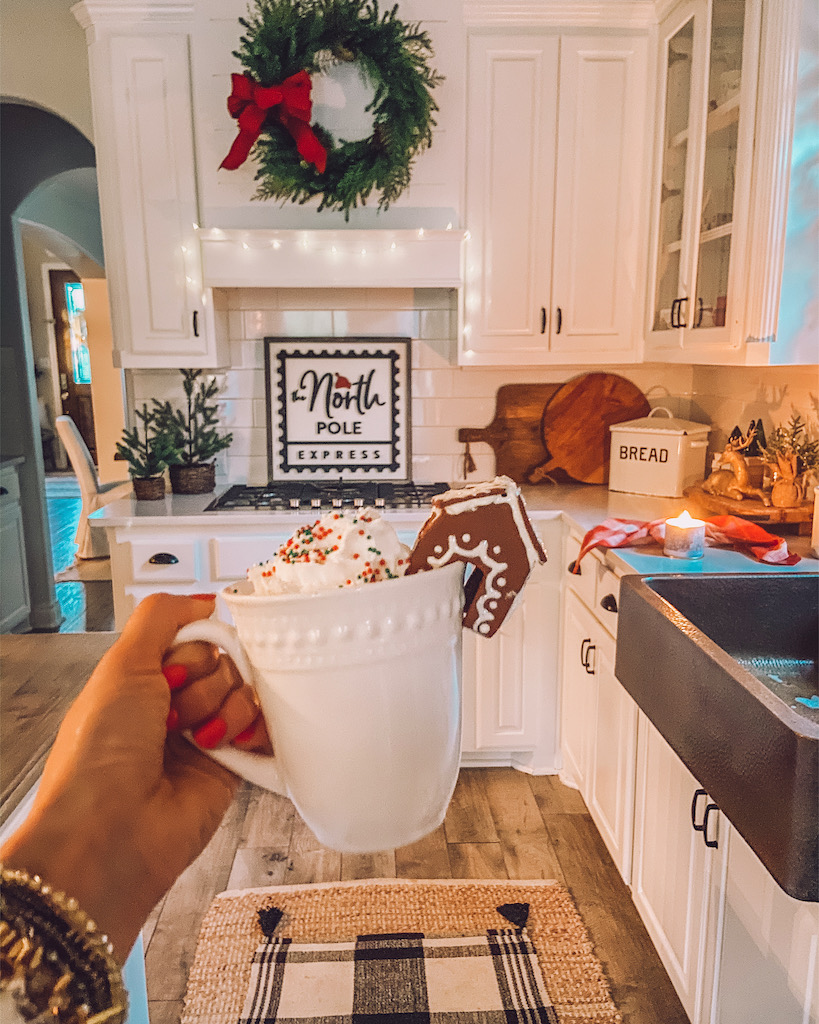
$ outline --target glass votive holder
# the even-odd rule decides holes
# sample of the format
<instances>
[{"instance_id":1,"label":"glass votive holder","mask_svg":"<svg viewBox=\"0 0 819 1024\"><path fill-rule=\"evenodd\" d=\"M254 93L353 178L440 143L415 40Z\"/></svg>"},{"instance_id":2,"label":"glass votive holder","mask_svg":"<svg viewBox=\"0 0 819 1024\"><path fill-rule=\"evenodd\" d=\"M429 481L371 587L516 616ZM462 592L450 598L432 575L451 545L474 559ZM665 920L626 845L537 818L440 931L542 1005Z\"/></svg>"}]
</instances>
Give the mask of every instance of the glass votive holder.
<instances>
[{"instance_id":1,"label":"glass votive holder","mask_svg":"<svg viewBox=\"0 0 819 1024\"><path fill-rule=\"evenodd\" d=\"M692 518L687 511L683 511L680 516L666 520L666 525L664 545L664 554L669 557L692 560L702 558L704 553L705 529L704 521Z\"/></svg>"}]
</instances>

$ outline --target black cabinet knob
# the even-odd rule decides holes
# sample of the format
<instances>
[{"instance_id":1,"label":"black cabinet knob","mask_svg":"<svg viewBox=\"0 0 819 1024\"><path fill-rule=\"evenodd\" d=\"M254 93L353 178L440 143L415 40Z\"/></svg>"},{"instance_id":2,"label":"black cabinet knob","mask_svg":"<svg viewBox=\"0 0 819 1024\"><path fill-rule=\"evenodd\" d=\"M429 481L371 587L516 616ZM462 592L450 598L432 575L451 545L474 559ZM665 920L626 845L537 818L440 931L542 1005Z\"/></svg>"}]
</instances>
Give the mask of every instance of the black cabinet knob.
<instances>
[{"instance_id":1,"label":"black cabinet knob","mask_svg":"<svg viewBox=\"0 0 819 1024\"><path fill-rule=\"evenodd\" d=\"M603 609L614 614L618 612L618 605L614 594L607 594L601 599L600 604Z\"/></svg>"},{"instance_id":2,"label":"black cabinet knob","mask_svg":"<svg viewBox=\"0 0 819 1024\"><path fill-rule=\"evenodd\" d=\"M582 575L582 569L577 566L577 561L573 560L568 564L567 570L569 574ZM576 567L577 567L577 571L575 572Z\"/></svg>"},{"instance_id":3,"label":"black cabinet knob","mask_svg":"<svg viewBox=\"0 0 819 1024\"><path fill-rule=\"evenodd\" d=\"M157 552L149 558L149 564L162 565L170 565L177 564L179 561L178 557L171 553L167 552Z\"/></svg>"}]
</instances>

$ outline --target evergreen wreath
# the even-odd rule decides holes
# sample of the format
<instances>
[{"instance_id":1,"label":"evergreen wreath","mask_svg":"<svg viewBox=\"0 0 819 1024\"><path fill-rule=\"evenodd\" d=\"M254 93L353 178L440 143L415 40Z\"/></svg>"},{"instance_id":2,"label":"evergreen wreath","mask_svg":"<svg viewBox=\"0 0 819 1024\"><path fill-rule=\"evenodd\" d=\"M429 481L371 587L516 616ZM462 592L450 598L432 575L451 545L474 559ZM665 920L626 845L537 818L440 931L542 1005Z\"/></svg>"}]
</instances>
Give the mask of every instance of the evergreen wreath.
<instances>
[{"instance_id":1,"label":"evergreen wreath","mask_svg":"<svg viewBox=\"0 0 819 1024\"><path fill-rule=\"evenodd\" d=\"M243 104L236 98L236 79L245 78L239 85L253 89L286 86L289 79L294 85L298 76L317 74L340 62L355 62L376 93L366 109L373 114L373 130L369 138L353 141L338 139L318 123L305 129L326 152L326 168L319 170L324 158L303 157L292 119L274 109L256 113L263 120L252 152L258 164L256 198L288 200L300 204L320 196L319 209L340 210L348 220L350 210L365 202L374 190L380 193L378 210L387 209L409 184L413 159L431 144L437 106L430 91L444 79L427 63L434 52L428 34L417 24L406 24L397 17L397 5L380 14L377 0L255 0L247 18L238 19L246 31L233 55L243 64L245 76L234 75L233 117Z\"/></svg>"}]
</instances>

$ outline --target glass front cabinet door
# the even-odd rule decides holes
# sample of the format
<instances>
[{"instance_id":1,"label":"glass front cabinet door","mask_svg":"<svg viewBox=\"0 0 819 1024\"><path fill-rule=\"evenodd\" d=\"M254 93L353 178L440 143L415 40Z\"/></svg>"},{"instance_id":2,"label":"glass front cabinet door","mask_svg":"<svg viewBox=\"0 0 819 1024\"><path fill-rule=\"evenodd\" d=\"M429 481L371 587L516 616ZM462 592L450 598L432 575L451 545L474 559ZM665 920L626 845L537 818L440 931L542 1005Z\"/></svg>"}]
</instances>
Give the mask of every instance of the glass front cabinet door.
<instances>
[{"instance_id":1,"label":"glass front cabinet door","mask_svg":"<svg viewBox=\"0 0 819 1024\"><path fill-rule=\"evenodd\" d=\"M672 357L677 351L684 360L725 358L742 346L742 290L744 225L747 217L753 135L753 111L759 31L758 0L689 0L677 6L661 25L660 40L664 72L660 142L654 216L654 269L651 283L647 349Z\"/></svg>"}]
</instances>

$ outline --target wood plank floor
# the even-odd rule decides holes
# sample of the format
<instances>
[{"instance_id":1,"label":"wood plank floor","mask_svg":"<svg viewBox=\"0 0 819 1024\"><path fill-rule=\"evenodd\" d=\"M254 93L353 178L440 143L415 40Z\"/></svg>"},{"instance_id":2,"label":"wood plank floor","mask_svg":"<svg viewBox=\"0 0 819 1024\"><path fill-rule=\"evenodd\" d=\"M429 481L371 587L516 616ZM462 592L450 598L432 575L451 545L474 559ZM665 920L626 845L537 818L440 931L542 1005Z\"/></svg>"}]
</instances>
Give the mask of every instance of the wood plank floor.
<instances>
[{"instance_id":1,"label":"wood plank floor","mask_svg":"<svg viewBox=\"0 0 819 1024\"><path fill-rule=\"evenodd\" d=\"M687 1024L687 1018L620 877L579 795L550 776L531 776L505 769L463 769L443 827L413 846L369 857L340 855L319 845L288 801L245 783L209 847L181 878L154 911L144 929L151 1024L178 1024L201 920L216 893L229 889L374 877L556 879L571 890L612 986L612 994L626 1024ZM57 592L65 617L61 632L113 630L113 605L110 581L57 583ZM74 563L73 539L80 510L79 497L64 480L53 484L47 500L56 573Z\"/></svg>"},{"instance_id":2,"label":"wood plank floor","mask_svg":"<svg viewBox=\"0 0 819 1024\"><path fill-rule=\"evenodd\" d=\"M143 931L151 1024L178 1024L200 924L215 894L228 889L380 877L556 879L571 890L611 984L613 997L625 1024L688 1024L686 1016L624 885L578 793L551 776L527 776L511 768L463 769L444 824L434 833L410 847L371 856L344 856L320 846L288 800L245 783L211 843L156 908Z\"/></svg>"}]
</instances>

